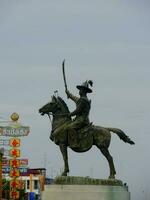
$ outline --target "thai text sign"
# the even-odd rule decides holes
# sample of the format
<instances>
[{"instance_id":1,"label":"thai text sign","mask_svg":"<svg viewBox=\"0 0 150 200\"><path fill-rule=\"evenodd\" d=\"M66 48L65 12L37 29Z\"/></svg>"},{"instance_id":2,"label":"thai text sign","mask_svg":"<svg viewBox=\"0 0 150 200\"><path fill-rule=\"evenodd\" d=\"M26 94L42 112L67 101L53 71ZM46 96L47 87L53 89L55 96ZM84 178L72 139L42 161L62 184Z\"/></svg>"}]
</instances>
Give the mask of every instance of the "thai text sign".
<instances>
[{"instance_id":1,"label":"thai text sign","mask_svg":"<svg viewBox=\"0 0 150 200\"><path fill-rule=\"evenodd\" d=\"M17 137L24 136L28 136L30 130L28 126L21 126L16 128L9 126L0 126L0 135L3 136Z\"/></svg>"}]
</instances>

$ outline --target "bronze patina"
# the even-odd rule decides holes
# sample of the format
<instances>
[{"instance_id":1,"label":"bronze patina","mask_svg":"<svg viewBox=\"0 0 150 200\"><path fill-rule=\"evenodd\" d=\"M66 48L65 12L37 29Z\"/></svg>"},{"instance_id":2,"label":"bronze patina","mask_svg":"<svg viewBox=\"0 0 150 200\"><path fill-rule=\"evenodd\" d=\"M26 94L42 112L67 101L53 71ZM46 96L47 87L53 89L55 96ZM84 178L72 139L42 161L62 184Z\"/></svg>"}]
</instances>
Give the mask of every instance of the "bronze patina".
<instances>
[{"instance_id":1,"label":"bronze patina","mask_svg":"<svg viewBox=\"0 0 150 200\"><path fill-rule=\"evenodd\" d=\"M97 146L97 147L106 158L108 162L110 171L109 178L115 178L116 172L112 156L110 154L108 148L110 144L111 138L111 133L114 133L118 135L118 137L126 143L133 145L134 143L123 131L117 128L109 128L98 126L93 125L89 120L89 114L91 106L91 101L88 99L87 94L92 92L90 87L94 83L91 81L85 81L83 84L76 86L79 91L79 97L75 96L69 92L67 86L65 73L64 62L63 63L63 74L65 86L65 90L68 98L74 101L76 105L76 109L72 112L70 112L66 103L61 97L57 95L53 95L51 101L39 109L40 114L42 115L46 114L50 117L52 114L52 121L51 119L52 126L52 130L50 135L50 139L57 145L59 145L63 157L64 163L64 170L61 176L66 176L69 171L68 158L67 147L71 148L74 152L85 152L89 150L93 145ZM75 116L74 120L71 118Z\"/></svg>"}]
</instances>

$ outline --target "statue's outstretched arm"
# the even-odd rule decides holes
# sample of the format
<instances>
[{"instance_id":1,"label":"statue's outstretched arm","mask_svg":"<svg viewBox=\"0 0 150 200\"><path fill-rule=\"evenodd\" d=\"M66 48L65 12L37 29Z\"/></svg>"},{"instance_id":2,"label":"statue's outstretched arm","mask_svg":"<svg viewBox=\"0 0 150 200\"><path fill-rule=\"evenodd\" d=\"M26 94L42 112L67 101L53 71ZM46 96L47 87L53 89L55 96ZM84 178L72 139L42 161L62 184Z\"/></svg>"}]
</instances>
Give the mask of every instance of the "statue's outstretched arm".
<instances>
[{"instance_id":1,"label":"statue's outstretched arm","mask_svg":"<svg viewBox=\"0 0 150 200\"><path fill-rule=\"evenodd\" d=\"M71 99L76 103L78 100L80 98L75 96L67 90L66 91L67 97Z\"/></svg>"}]
</instances>

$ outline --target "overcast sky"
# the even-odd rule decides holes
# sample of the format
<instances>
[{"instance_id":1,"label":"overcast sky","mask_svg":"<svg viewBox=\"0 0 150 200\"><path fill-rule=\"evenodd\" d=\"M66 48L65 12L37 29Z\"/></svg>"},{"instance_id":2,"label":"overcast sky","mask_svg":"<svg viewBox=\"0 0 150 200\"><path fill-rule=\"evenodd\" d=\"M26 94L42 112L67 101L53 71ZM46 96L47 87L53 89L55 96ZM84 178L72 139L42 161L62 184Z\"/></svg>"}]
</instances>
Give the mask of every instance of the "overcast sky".
<instances>
[{"instance_id":1,"label":"overcast sky","mask_svg":"<svg viewBox=\"0 0 150 200\"><path fill-rule=\"evenodd\" d=\"M114 127L122 129L135 141L136 145L132 146L124 143L113 133L110 147L110 151L114 159L117 173L117 178L128 184L132 195L132 200L148 199L150 179L149 172L150 167L149 154L150 130L150 95L149 93L150 81L150 0L128 0L124 1L118 0L47 0L0 0L0 110L0 114L1 120L5 119L8 120L10 115L14 112L20 113L20 122L31 127L31 132L29 136L22 138L21 153L22 151L22 158L28 158L30 167L46 167L49 175L56 176L60 171L63 166L62 158L58 147L49 140L49 136L51 128L49 120L46 116L42 117L38 114L38 109L50 100L51 96L56 88L59 92L59 95L65 99L71 111L76 107L65 95L62 75L61 64L64 58L66 59L66 71L69 90L75 94L79 94L75 86L81 83L87 79L92 79L94 82L93 93L88 96L92 101L92 107L90 115L90 119L95 124L107 127ZM97 178L108 178L108 166L107 162L97 148L93 147L90 151L83 154L78 154L70 150L69 151L70 175L87 176L91 176Z\"/></svg>"}]
</instances>

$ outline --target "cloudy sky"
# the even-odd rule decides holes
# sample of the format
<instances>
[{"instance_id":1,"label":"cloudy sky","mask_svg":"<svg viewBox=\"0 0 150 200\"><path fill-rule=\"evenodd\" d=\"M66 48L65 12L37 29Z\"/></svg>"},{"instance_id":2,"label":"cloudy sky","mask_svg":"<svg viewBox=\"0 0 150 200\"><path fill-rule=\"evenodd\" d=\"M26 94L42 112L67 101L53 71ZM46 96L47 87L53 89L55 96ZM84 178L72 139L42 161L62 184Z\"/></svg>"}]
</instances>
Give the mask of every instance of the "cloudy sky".
<instances>
[{"instance_id":1,"label":"cloudy sky","mask_svg":"<svg viewBox=\"0 0 150 200\"><path fill-rule=\"evenodd\" d=\"M63 163L59 148L48 139L51 129L48 117L41 117L38 112L39 108L50 100L51 96L55 90L59 90L59 95L63 97L72 111L76 106L67 99L64 90L61 66L63 59L66 58L66 71L69 90L77 95L76 85L81 83L88 78L94 81L93 93L89 97L92 101L92 107L90 115L90 119L95 124L107 127L116 127L122 129L135 141L136 145L132 146L126 144L119 140L116 135L112 134L112 139L110 147L110 151L114 159L117 173L117 178L128 184L132 195L132 200L148 199L150 179L149 175L150 163L149 159L150 125L149 121L150 117L150 96L149 92L150 82L150 11L150 4L149 0L128 0L124 1L118 0L61 0L0 0L0 110L0 121L8 120L11 113L18 112L20 116L20 122L24 125L29 125L31 129L30 136L22 138L21 150L23 158L28 158L30 167L46 167L49 176L56 176L60 171L63 166ZM97 148L93 147L90 151L80 155L69 150L70 175L89 176L97 178L104 178L108 177L108 166L107 162Z\"/></svg>"}]
</instances>

